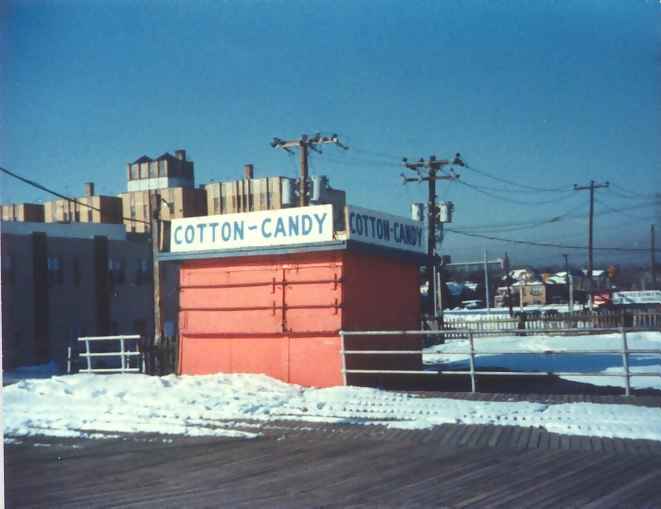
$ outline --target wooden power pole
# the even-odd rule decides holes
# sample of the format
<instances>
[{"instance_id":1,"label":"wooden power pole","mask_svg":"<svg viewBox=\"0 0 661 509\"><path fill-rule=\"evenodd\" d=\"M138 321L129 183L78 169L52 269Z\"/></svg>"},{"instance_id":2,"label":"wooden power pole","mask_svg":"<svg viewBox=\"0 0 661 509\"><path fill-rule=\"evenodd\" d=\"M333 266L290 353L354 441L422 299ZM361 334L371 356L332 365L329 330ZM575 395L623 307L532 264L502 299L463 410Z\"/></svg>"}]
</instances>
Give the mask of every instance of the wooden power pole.
<instances>
[{"instance_id":1,"label":"wooden power pole","mask_svg":"<svg viewBox=\"0 0 661 509\"><path fill-rule=\"evenodd\" d=\"M657 290L656 274L655 251L655 226L653 223L650 228L650 265L651 275L652 289Z\"/></svg>"},{"instance_id":2,"label":"wooden power pole","mask_svg":"<svg viewBox=\"0 0 661 509\"><path fill-rule=\"evenodd\" d=\"M161 291L161 280L159 259L160 245L160 233L161 222L160 217L161 195L156 191L150 193L150 208L152 255L153 300L154 332L154 336L153 345L158 348L161 344L162 340L162 314Z\"/></svg>"},{"instance_id":3,"label":"wooden power pole","mask_svg":"<svg viewBox=\"0 0 661 509\"><path fill-rule=\"evenodd\" d=\"M402 175L403 183L414 182L421 182L426 181L428 185L427 222L428 231L427 254L428 260L426 277L428 282L428 295L435 295L435 282L432 269L436 264L436 251L437 237L438 213L436 187L436 180L454 180L460 177L452 172L446 175L439 174L443 167L449 165L465 166L458 152L452 160L438 160L432 155L428 160L420 159L415 162L409 162L405 157L402 164L407 168L417 173L418 177L407 177ZM429 299L430 307L433 300Z\"/></svg>"},{"instance_id":4,"label":"wooden power pole","mask_svg":"<svg viewBox=\"0 0 661 509\"><path fill-rule=\"evenodd\" d=\"M589 185L585 186L574 185L574 190L578 191L589 190L589 209L588 232L588 265L587 272L590 294L590 296L593 289L593 232L594 210L594 189L605 188L609 187L609 182L601 183L597 183L593 180L591 180Z\"/></svg>"},{"instance_id":5,"label":"wooden power pole","mask_svg":"<svg viewBox=\"0 0 661 509\"><path fill-rule=\"evenodd\" d=\"M323 144L334 144L345 150L349 148L340 142L338 135L334 134L331 136L323 136L318 133L313 136L309 136L304 133L299 139L291 140L283 140L279 138L274 138L270 145L274 148L280 148L290 153L297 147L300 151L300 171L299 194L299 204L302 208L308 205L307 193L308 171L308 163L309 149L321 154L321 150L317 146Z\"/></svg>"}]
</instances>

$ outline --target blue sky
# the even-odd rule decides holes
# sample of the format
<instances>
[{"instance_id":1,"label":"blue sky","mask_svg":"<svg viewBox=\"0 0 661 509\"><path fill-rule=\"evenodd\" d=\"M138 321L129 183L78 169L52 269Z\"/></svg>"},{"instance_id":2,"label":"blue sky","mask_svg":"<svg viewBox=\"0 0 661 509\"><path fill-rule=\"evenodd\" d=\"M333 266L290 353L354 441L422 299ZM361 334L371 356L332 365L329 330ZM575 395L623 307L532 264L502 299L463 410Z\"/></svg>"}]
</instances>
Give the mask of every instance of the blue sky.
<instances>
[{"instance_id":1,"label":"blue sky","mask_svg":"<svg viewBox=\"0 0 661 509\"><path fill-rule=\"evenodd\" d=\"M332 186L346 189L350 203L407 216L410 202L425 200L425 185L401 186L399 158L449 157L458 150L473 169L458 169L463 183L439 183L440 197L455 202L455 229L480 235L585 246L588 193L571 191L573 185L608 180L612 187L597 192L596 246L646 247L655 212L649 193L661 192L660 4L657 0L543 1L276 1L192 2L99 0L47 2L10 0L2 6L0 98L0 164L67 194L82 195L82 181L94 180L100 193L117 194L125 190L125 164L138 157L186 148L195 163L197 183L239 177L244 163L254 163L257 175L296 175L296 159L269 146L272 137L293 138L307 132L338 133L351 148L345 153L330 146L311 160L311 172L330 176ZM449 233L442 248L456 259L478 259L484 246L497 256L508 250L515 262L560 262L564 251L577 266L585 259L585 252L560 248L535 249ZM42 194L3 176L2 202L48 199ZM643 257L596 253L597 262L647 260ZM562 192L540 192L538 188L563 188ZM499 182L486 174L518 184Z\"/></svg>"}]
</instances>

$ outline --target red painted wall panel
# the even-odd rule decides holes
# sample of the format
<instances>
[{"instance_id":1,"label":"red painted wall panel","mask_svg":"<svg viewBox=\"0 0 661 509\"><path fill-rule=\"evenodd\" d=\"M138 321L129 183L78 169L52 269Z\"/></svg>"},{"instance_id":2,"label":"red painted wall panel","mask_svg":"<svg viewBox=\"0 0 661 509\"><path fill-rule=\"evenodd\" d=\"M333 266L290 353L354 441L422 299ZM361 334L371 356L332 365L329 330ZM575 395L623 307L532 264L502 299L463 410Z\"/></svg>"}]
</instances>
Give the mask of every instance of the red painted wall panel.
<instances>
[{"instance_id":1,"label":"red painted wall panel","mask_svg":"<svg viewBox=\"0 0 661 509\"><path fill-rule=\"evenodd\" d=\"M192 337L182 334L180 336L179 357L180 367L185 365L185 369L180 369L182 374L210 374L222 372L225 373L232 373L231 352L231 342L221 340L211 337Z\"/></svg>"},{"instance_id":2,"label":"red painted wall panel","mask_svg":"<svg viewBox=\"0 0 661 509\"><path fill-rule=\"evenodd\" d=\"M237 335L242 334L273 334L282 332L282 309L276 309L274 315L273 310L254 310L246 309L235 311L208 311L184 310L180 311L180 320L179 324L181 333L189 336L196 335L231 334Z\"/></svg>"},{"instance_id":3,"label":"red painted wall panel","mask_svg":"<svg viewBox=\"0 0 661 509\"><path fill-rule=\"evenodd\" d=\"M295 337L289 338L289 345L290 379L295 383L306 386L323 387L342 385L343 381L341 370L340 344L339 335L324 337Z\"/></svg>"},{"instance_id":4,"label":"red painted wall panel","mask_svg":"<svg viewBox=\"0 0 661 509\"><path fill-rule=\"evenodd\" d=\"M288 338L284 337L246 338L234 338L230 340L232 344L232 373L261 373L285 381L289 380Z\"/></svg>"},{"instance_id":5,"label":"red painted wall panel","mask_svg":"<svg viewBox=\"0 0 661 509\"><path fill-rule=\"evenodd\" d=\"M419 315L418 270L416 264L373 254L344 252L318 252L292 255L195 261L186 262L181 266L180 327L180 372L186 374L217 372L240 372L261 373L294 383L316 386L334 386L342 383L339 330L418 328ZM389 356L376 361L365 358L353 361L354 367L402 366L401 362L419 367L420 358ZM355 348L409 348L419 344L419 340L406 338L380 339L357 343Z\"/></svg>"}]
</instances>

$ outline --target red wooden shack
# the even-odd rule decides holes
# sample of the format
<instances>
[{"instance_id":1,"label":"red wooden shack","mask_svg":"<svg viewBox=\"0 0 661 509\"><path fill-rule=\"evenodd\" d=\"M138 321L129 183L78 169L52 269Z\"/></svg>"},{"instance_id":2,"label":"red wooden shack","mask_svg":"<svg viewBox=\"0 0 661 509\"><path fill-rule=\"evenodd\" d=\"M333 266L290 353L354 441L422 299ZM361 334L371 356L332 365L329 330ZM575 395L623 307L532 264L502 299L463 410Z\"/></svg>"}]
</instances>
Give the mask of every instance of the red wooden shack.
<instances>
[{"instance_id":1,"label":"red wooden shack","mask_svg":"<svg viewBox=\"0 0 661 509\"><path fill-rule=\"evenodd\" d=\"M340 330L398 330L419 328L420 313L419 272L420 256L358 241L334 239L330 241L284 247L263 247L236 252L223 250L177 254L162 258L180 260L179 329L179 374L238 373L262 373L287 382L318 387L341 385L343 380ZM421 356L407 354L382 356L351 356L346 367L360 369L421 369ZM347 338L347 349L420 349L420 338L408 336Z\"/></svg>"}]
</instances>

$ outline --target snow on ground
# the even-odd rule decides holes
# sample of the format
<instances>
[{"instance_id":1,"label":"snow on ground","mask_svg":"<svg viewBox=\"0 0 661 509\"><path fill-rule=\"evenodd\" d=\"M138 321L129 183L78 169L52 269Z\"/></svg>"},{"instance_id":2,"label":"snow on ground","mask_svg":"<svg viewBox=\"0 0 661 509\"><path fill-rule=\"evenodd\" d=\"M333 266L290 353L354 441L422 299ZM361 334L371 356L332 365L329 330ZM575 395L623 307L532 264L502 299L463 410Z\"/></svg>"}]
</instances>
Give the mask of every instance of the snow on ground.
<instances>
[{"instance_id":1,"label":"snow on ground","mask_svg":"<svg viewBox=\"0 0 661 509\"><path fill-rule=\"evenodd\" d=\"M489 354L476 356L476 368L498 368L515 371L575 372L623 373L621 354L562 354L552 355L542 353L548 350L593 350L597 349L622 350L622 334L603 334L599 335L558 336L498 336L478 337L474 339L475 352L493 352L497 351L518 352L514 354ZM449 340L444 344L431 347L425 350L424 363L443 369L455 370L468 369L468 355L450 355L451 352L469 352L469 340ZM656 373L660 376L650 377L631 377L631 387L639 389L650 388L661 390L661 355L657 354L630 354L629 363L632 373ZM633 332L627 334L628 347L632 349L648 349L661 350L661 332ZM624 377L568 377L563 378L574 381L603 386L625 387Z\"/></svg>"},{"instance_id":2,"label":"snow on ground","mask_svg":"<svg viewBox=\"0 0 661 509\"><path fill-rule=\"evenodd\" d=\"M271 421L290 420L313 422L376 424L405 429L423 429L446 423L513 425L543 427L549 431L568 434L661 440L661 409L635 406L580 403L566 404L548 404L524 402L488 402L457 400L445 398L422 398L407 394L358 387L339 387L323 389L307 389L278 381L262 375L225 375L152 377L138 374L108 375L77 374L53 377L47 380L29 379L3 388L5 434L11 438L36 435L102 438L117 433L154 433L196 436L224 436L253 437L257 434L240 431L247 428L259 433L259 427Z\"/></svg>"}]
</instances>

